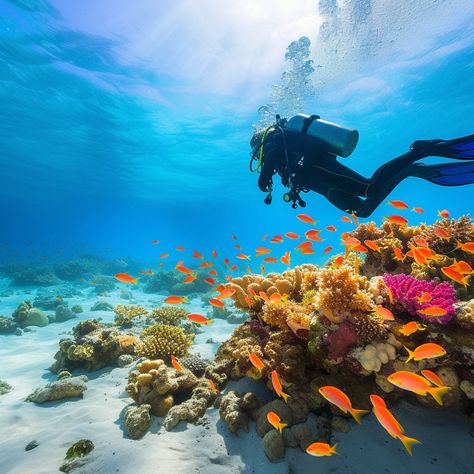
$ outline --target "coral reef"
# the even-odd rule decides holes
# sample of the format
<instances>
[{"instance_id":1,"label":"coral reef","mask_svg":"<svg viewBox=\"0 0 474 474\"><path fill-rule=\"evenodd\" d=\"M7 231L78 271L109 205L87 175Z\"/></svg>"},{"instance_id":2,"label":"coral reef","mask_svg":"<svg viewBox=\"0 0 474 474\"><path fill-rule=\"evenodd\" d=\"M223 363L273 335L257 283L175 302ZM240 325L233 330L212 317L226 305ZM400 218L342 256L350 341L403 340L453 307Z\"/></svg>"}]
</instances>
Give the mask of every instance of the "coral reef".
<instances>
[{"instance_id":1,"label":"coral reef","mask_svg":"<svg viewBox=\"0 0 474 474\"><path fill-rule=\"evenodd\" d=\"M209 285L202 280L208 275L198 273L198 278L186 285L183 281L184 278L182 273L176 270L173 271L161 271L148 278L143 288L144 293L152 293L163 294L163 292L169 292L170 294L189 295L195 293L207 293L210 289Z\"/></svg>"},{"instance_id":2,"label":"coral reef","mask_svg":"<svg viewBox=\"0 0 474 474\"><path fill-rule=\"evenodd\" d=\"M124 417L124 421L125 427L129 437L134 440L140 439L148 430L151 424L150 405L145 404L138 406L129 406L125 411Z\"/></svg>"},{"instance_id":3,"label":"coral reef","mask_svg":"<svg viewBox=\"0 0 474 474\"><path fill-rule=\"evenodd\" d=\"M26 398L26 401L37 403L39 404L55 400L61 400L67 398L71 398L82 397L83 393L87 390L86 381L87 383L87 377L83 375L76 377L71 377L63 378L54 382L49 383L45 387L37 389Z\"/></svg>"},{"instance_id":4,"label":"coral reef","mask_svg":"<svg viewBox=\"0 0 474 474\"><path fill-rule=\"evenodd\" d=\"M463 328L469 331L474 333L474 299L471 299L466 303L460 306L457 310L455 319L458 324Z\"/></svg>"},{"instance_id":5,"label":"coral reef","mask_svg":"<svg viewBox=\"0 0 474 474\"><path fill-rule=\"evenodd\" d=\"M116 325L121 327L128 328L132 326L132 320L137 317L142 316L147 316L148 312L145 308L135 305L123 305L119 304L114 307L115 318L114 319Z\"/></svg>"},{"instance_id":6,"label":"coral reef","mask_svg":"<svg viewBox=\"0 0 474 474\"><path fill-rule=\"evenodd\" d=\"M13 389L11 385L6 382L7 381L0 380L0 395L3 395L10 392Z\"/></svg>"},{"instance_id":7,"label":"coral reef","mask_svg":"<svg viewBox=\"0 0 474 474\"><path fill-rule=\"evenodd\" d=\"M181 322L189 313L186 309L178 307L168 306L160 306L162 307L154 308L148 315L149 318L154 320L157 323L165 325L179 326Z\"/></svg>"},{"instance_id":8,"label":"coral reef","mask_svg":"<svg viewBox=\"0 0 474 474\"><path fill-rule=\"evenodd\" d=\"M256 409L260 406L260 402L253 393L249 392L242 395L242 396L236 391L233 390L222 396L219 407L219 413L221 418L227 425L230 431L234 433L241 429L248 433L249 412Z\"/></svg>"},{"instance_id":9,"label":"coral reef","mask_svg":"<svg viewBox=\"0 0 474 474\"><path fill-rule=\"evenodd\" d=\"M68 473L72 471L83 467L88 461L87 456L93 451L95 447L92 441L85 439L81 439L68 448L65 459L66 461L59 469L60 472Z\"/></svg>"},{"instance_id":10,"label":"coral reef","mask_svg":"<svg viewBox=\"0 0 474 474\"><path fill-rule=\"evenodd\" d=\"M15 333L17 326L16 322L11 318L3 316L0 316L0 334L4 334Z\"/></svg>"},{"instance_id":11,"label":"coral reef","mask_svg":"<svg viewBox=\"0 0 474 474\"><path fill-rule=\"evenodd\" d=\"M42 267L38 267L34 268L28 268L20 271L14 272L11 276L12 280L11 282L11 286L31 286L42 287L55 285L59 283L60 281L55 275L50 268Z\"/></svg>"},{"instance_id":12,"label":"coral reef","mask_svg":"<svg viewBox=\"0 0 474 474\"><path fill-rule=\"evenodd\" d=\"M92 311L111 311L114 309L112 305L109 303L108 302L99 300L89 309Z\"/></svg>"},{"instance_id":13,"label":"coral reef","mask_svg":"<svg viewBox=\"0 0 474 474\"><path fill-rule=\"evenodd\" d=\"M14 312L12 317L15 322L20 328L24 328L30 326L45 327L49 322L48 316L43 312L37 308L34 308L32 302L27 300L20 304Z\"/></svg>"},{"instance_id":14,"label":"coral reef","mask_svg":"<svg viewBox=\"0 0 474 474\"><path fill-rule=\"evenodd\" d=\"M153 359L162 359L169 360L170 356L182 357L186 355L192 343L191 337L186 334L183 329L179 327L160 324L157 324L145 329L142 334L142 340L137 349L137 353L141 356Z\"/></svg>"}]
</instances>

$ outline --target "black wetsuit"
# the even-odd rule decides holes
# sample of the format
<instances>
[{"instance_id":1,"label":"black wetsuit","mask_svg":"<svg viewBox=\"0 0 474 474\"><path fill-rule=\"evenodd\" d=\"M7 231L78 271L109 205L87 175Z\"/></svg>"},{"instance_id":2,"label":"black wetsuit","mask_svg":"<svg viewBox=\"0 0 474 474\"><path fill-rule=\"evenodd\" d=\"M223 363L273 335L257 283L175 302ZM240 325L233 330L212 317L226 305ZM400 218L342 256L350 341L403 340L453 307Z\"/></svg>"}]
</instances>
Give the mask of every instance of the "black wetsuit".
<instances>
[{"instance_id":1,"label":"black wetsuit","mask_svg":"<svg viewBox=\"0 0 474 474\"><path fill-rule=\"evenodd\" d=\"M442 156L464 160L473 160L474 135L449 141L437 140L415 142L407 153L391 160L378 168L369 179L364 177L338 161L336 155L329 153L324 143L310 136L304 136L300 133L292 130L276 128L267 133L263 146L263 160L258 184L261 191L270 191L273 175L278 171L284 186L289 186L290 177L292 186L297 186L301 189L314 191L324 196L340 210L352 212L361 217L368 217L402 180L410 176L422 178L441 185L457 185L474 183L474 162L455 164L427 165L415 162L428 156ZM458 146L454 152L454 145ZM462 152L457 151L460 146Z\"/></svg>"}]
</instances>

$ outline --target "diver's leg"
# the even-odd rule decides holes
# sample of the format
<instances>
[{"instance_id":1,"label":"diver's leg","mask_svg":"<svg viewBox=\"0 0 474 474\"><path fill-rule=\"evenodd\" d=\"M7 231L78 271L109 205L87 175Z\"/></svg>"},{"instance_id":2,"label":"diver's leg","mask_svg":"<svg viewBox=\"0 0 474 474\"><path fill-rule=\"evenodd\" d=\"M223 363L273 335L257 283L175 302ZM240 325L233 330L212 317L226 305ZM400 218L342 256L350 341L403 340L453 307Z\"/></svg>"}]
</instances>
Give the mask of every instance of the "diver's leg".
<instances>
[{"instance_id":1,"label":"diver's leg","mask_svg":"<svg viewBox=\"0 0 474 474\"><path fill-rule=\"evenodd\" d=\"M344 212L352 212L356 209L360 208L364 205L365 201L360 197L350 193L344 191L340 189L330 189L326 192L325 196L332 204Z\"/></svg>"}]
</instances>

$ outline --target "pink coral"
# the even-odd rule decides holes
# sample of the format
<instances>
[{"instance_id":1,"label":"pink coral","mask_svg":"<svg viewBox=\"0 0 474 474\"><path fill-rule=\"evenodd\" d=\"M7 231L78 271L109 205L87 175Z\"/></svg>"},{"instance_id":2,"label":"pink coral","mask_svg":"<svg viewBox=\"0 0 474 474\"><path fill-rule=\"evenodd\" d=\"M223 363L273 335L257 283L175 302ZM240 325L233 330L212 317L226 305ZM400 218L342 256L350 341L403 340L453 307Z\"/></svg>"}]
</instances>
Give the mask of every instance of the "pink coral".
<instances>
[{"instance_id":1,"label":"pink coral","mask_svg":"<svg viewBox=\"0 0 474 474\"><path fill-rule=\"evenodd\" d=\"M456 302L456 292L453 286L449 282L438 283L431 281L421 280L411 276L403 274L392 275L386 273L383 277L386 284L390 289L395 300L402 305L409 314L418 316L431 322L446 324L450 321L456 312L454 306ZM446 310L447 314L441 317L432 318L419 313L419 311L431 306L439 306ZM423 291L431 294L432 298L430 301L421 303L416 298L422 295Z\"/></svg>"},{"instance_id":2,"label":"pink coral","mask_svg":"<svg viewBox=\"0 0 474 474\"><path fill-rule=\"evenodd\" d=\"M347 354L350 348L356 345L358 341L358 335L354 326L348 321L344 321L343 323L339 324L337 330L332 333L329 338L329 345L328 354L329 358L333 359L337 359L342 357Z\"/></svg>"}]
</instances>

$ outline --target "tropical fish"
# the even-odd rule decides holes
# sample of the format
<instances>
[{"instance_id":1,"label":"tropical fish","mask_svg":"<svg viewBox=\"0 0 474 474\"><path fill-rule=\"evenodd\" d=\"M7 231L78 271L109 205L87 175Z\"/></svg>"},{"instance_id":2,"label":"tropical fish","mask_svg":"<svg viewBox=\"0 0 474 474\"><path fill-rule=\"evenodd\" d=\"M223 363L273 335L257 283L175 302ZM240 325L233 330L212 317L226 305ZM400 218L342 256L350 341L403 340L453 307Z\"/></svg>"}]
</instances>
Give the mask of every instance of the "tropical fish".
<instances>
[{"instance_id":1,"label":"tropical fish","mask_svg":"<svg viewBox=\"0 0 474 474\"><path fill-rule=\"evenodd\" d=\"M204 257L201 253L197 251L193 251L193 253L192 258L199 259L204 259Z\"/></svg>"},{"instance_id":2,"label":"tropical fish","mask_svg":"<svg viewBox=\"0 0 474 474\"><path fill-rule=\"evenodd\" d=\"M405 345L404 347L407 351L409 356L404 363L408 363L412 359L416 361L424 360L443 356L446 354L446 350L442 347L437 344L433 343L426 343L416 347L414 351L409 350Z\"/></svg>"},{"instance_id":3,"label":"tropical fish","mask_svg":"<svg viewBox=\"0 0 474 474\"><path fill-rule=\"evenodd\" d=\"M174 367L176 371L181 372L184 370L183 368L176 357L173 355L171 355L171 363L173 367Z\"/></svg>"},{"instance_id":4,"label":"tropical fish","mask_svg":"<svg viewBox=\"0 0 474 474\"><path fill-rule=\"evenodd\" d=\"M307 247L301 250L301 254L306 255L314 254L315 252L315 250L311 248Z\"/></svg>"},{"instance_id":5,"label":"tropical fish","mask_svg":"<svg viewBox=\"0 0 474 474\"><path fill-rule=\"evenodd\" d=\"M234 295L236 291L235 289L231 288L224 288L219 294L216 298L219 300L225 299L230 297Z\"/></svg>"},{"instance_id":6,"label":"tropical fish","mask_svg":"<svg viewBox=\"0 0 474 474\"><path fill-rule=\"evenodd\" d=\"M310 240L320 242L324 240L320 237L319 238L319 234L321 231L322 230L312 229L305 232L305 237Z\"/></svg>"},{"instance_id":7,"label":"tropical fish","mask_svg":"<svg viewBox=\"0 0 474 474\"><path fill-rule=\"evenodd\" d=\"M214 380L208 379L209 385L213 394L216 395L218 394L218 391L213 381Z\"/></svg>"},{"instance_id":8,"label":"tropical fish","mask_svg":"<svg viewBox=\"0 0 474 474\"><path fill-rule=\"evenodd\" d=\"M289 395L283 392L282 386L277 372L278 371L274 370L271 373L271 377L272 385L275 391L278 396L283 398L286 403L288 401Z\"/></svg>"},{"instance_id":9,"label":"tropical fish","mask_svg":"<svg viewBox=\"0 0 474 474\"><path fill-rule=\"evenodd\" d=\"M404 335L409 336L414 333L418 330L421 331L426 329L427 328L421 325L416 321L412 321L408 323L407 323L400 328L399 332Z\"/></svg>"},{"instance_id":10,"label":"tropical fish","mask_svg":"<svg viewBox=\"0 0 474 474\"><path fill-rule=\"evenodd\" d=\"M460 272L456 270L450 266L446 267L441 267L441 269L442 273L452 280L466 287L467 287L469 278L471 278L469 276L465 276Z\"/></svg>"},{"instance_id":11,"label":"tropical fish","mask_svg":"<svg viewBox=\"0 0 474 474\"><path fill-rule=\"evenodd\" d=\"M343 222L348 223L352 223L352 220L347 216L342 216L340 220Z\"/></svg>"},{"instance_id":12,"label":"tropical fish","mask_svg":"<svg viewBox=\"0 0 474 474\"><path fill-rule=\"evenodd\" d=\"M423 377L412 372L404 371L400 371L393 373L387 377L388 381L399 388L424 396L429 393L437 402L440 405L442 405L442 396L449 391L449 387L432 387L429 381Z\"/></svg>"},{"instance_id":13,"label":"tropical fish","mask_svg":"<svg viewBox=\"0 0 474 474\"><path fill-rule=\"evenodd\" d=\"M387 294L388 295L390 304L392 305L394 304L394 300L392 291L390 287L386 284L384 282L384 284Z\"/></svg>"},{"instance_id":14,"label":"tropical fish","mask_svg":"<svg viewBox=\"0 0 474 474\"><path fill-rule=\"evenodd\" d=\"M446 387L445 383L444 383L438 375L430 370L424 369L425 370L421 370L422 375L433 384L439 387Z\"/></svg>"},{"instance_id":15,"label":"tropical fish","mask_svg":"<svg viewBox=\"0 0 474 474\"><path fill-rule=\"evenodd\" d=\"M358 424L361 424L361 419L363 415L369 412L368 410L362 410L353 408L350 400L348 396L342 391L336 387L332 386L324 386L319 388L319 393L327 400L331 403L335 405L345 413L350 413Z\"/></svg>"},{"instance_id":16,"label":"tropical fish","mask_svg":"<svg viewBox=\"0 0 474 474\"><path fill-rule=\"evenodd\" d=\"M306 448L306 452L311 455L316 457L331 456L335 454L338 454L336 450L337 444L330 446L329 444L320 442L316 442L311 444Z\"/></svg>"},{"instance_id":17,"label":"tropical fish","mask_svg":"<svg viewBox=\"0 0 474 474\"><path fill-rule=\"evenodd\" d=\"M241 250L241 245L236 244L235 246L234 244L234 248L237 250Z\"/></svg>"},{"instance_id":18,"label":"tropical fish","mask_svg":"<svg viewBox=\"0 0 474 474\"><path fill-rule=\"evenodd\" d=\"M421 247L429 247L429 245L425 238L420 237L416 237L413 239L416 244L417 245Z\"/></svg>"},{"instance_id":19,"label":"tropical fish","mask_svg":"<svg viewBox=\"0 0 474 474\"><path fill-rule=\"evenodd\" d=\"M410 456L412 456L412 446L415 444L422 444L418 440L404 436L404 429L387 408L384 400L378 395L373 394L369 396L373 407L373 412L379 422L386 431L394 438L398 439L402 442Z\"/></svg>"},{"instance_id":20,"label":"tropical fish","mask_svg":"<svg viewBox=\"0 0 474 474\"><path fill-rule=\"evenodd\" d=\"M210 277L207 277L203 279L204 282L208 284L213 285L216 283L214 279Z\"/></svg>"},{"instance_id":21,"label":"tropical fish","mask_svg":"<svg viewBox=\"0 0 474 474\"><path fill-rule=\"evenodd\" d=\"M257 257L263 255L268 254L272 252L272 250L265 247L258 247L254 250L256 251L256 255Z\"/></svg>"},{"instance_id":22,"label":"tropical fish","mask_svg":"<svg viewBox=\"0 0 474 474\"><path fill-rule=\"evenodd\" d=\"M125 273L117 273L114 277L119 281L125 283L137 284L138 282L138 278L135 278Z\"/></svg>"},{"instance_id":23,"label":"tropical fish","mask_svg":"<svg viewBox=\"0 0 474 474\"><path fill-rule=\"evenodd\" d=\"M185 317L190 321L198 324L207 325L211 324L214 321L211 319L209 319L201 315L192 313L194 314L189 314Z\"/></svg>"},{"instance_id":24,"label":"tropical fish","mask_svg":"<svg viewBox=\"0 0 474 474\"><path fill-rule=\"evenodd\" d=\"M359 245L352 247L354 251L363 253L367 253L368 251L368 250L364 245L360 244Z\"/></svg>"},{"instance_id":25,"label":"tropical fish","mask_svg":"<svg viewBox=\"0 0 474 474\"><path fill-rule=\"evenodd\" d=\"M325 228L329 231L332 232L336 232L336 230L337 230L335 226L331 225L329 225Z\"/></svg>"},{"instance_id":26,"label":"tropical fish","mask_svg":"<svg viewBox=\"0 0 474 474\"><path fill-rule=\"evenodd\" d=\"M242 253L239 253L236 257L236 258L244 260L248 260L251 258L247 255Z\"/></svg>"},{"instance_id":27,"label":"tropical fish","mask_svg":"<svg viewBox=\"0 0 474 474\"><path fill-rule=\"evenodd\" d=\"M175 269L183 273L188 274L192 274L193 272L194 271L190 269L181 265L177 265L179 266L175 266Z\"/></svg>"},{"instance_id":28,"label":"tropical fish","mask_svg":"<svg viewBox=\"0 0 474 474\"><path fill-rule=\"evenodd\" d=\"M252 297L256 298L257 296L256 292L255 291L252 287L249 286L248 288L248 292Z\"/></svg>"},{"instance_id":29,"label":"tropical fish","mask_svg":"<svg viewBox=\"0 0 474 474\"><path fill-rule=\"evenodd\" d=\"M449 211L445 209L444 210L438 211L437 215L445 219L448 219L450 215Z\"/></svg>"},{"instance_id":30,"label":"tropical fish","mask_svg":"<svg viewBox=\"0 0 474 474\"><path fill-rule=\"evenodd\" d=\"M223 261L226 266L229 266L230 262L229 258L225 258Z\"/></svg>"},{"instance_id":31,"label":"tropical fish","mask_svg":"<svg viewBox=\"0 0 474 474\"><path fill-rule=\"evenodd\" d=\"M249 356L249 359L252 364L255 368L261 372L265 367L265 366L261 359L253 352L251 352Z\"/></svg>"},{"instance_id":32,"label":"tropical fish","mask_svg":"<svg viewBox=\"0 0 474 474\"><path fill-rule=\"evenodd\" d=\"M389 216L384 218L384 219L391 223L399 225L404 226L408 224L408 220L404 217L399 215L393 215Z\"/></svg>"},{"instance_id":33,"label":"tropical fish","mask_svg":"<svg viewBox=\"0 0 474 474\"><path fill-rule=\"evenodd\" d=\"M423 303L428 302L432 299L432 295L428 292L424 292L419 296L418 296L415 298L418 302Z\"/></svg>"},{"instance_id":34,"label":"tropical fish","mask_svg":"<svg viewBox=\"0 0 474 474\"><path fill-rule=\"evenodd\" d=\"M290 265L290 262L291 252L287 251L289 252L285 252L285 253L280 259L280 261L286 265Z\"/></svg>"},{"instance_id":35,"label":"tropical fish","mask_svg":"<svg viewBox=\"0 0 474 474\"><path fill-rule=\"evenodd\" d=\"M417 311L419 315L420 314L431 317L441 317L446 315L447 314L447 310L442 307L438 306L431 306Z\"/></svg>"},{"instance_id":36,"label":"tropical fish","mask_svg":"<svg viewBox=\"0 0 474 474\"><path fill-rule=\"evenodd\" d=\"M281 433L282 433L283 428L284 428L288 425L284 423L281 423L281 419L280 418L275 412L271 411L267 413L267 419L270 424Z\"/></svg>"},{"instance_id":37,"label":"tropical fish","mask_svg":"<svg viewBox=\"0 0 474 474\"><path fill-rule=\"evenodd\" d=\"M181 246L179 246L174 249L177 251L185 251L185 247Z\"/></svg>"},{"instance_id":38,"label":"tropical fish","mask_svg":"<svg viewBox=\"0 0 474 474\"><path fill-rule=\"evenodd\" d=\"M388 204L397 209L402 210L408 209L409 206L403 201L399 200L392 200L388 202Z\"/></svg>"},{"instance_id":39,"label":"tropical fish","mask_svg":"<svg viewBox=\"0 0 474 474\"><path fill-rule=\"evenodd\" d=\"M214 276L218 276L218 274L216 270L214 269L212 269L207 273Z\"/></svg>"},{"instance_id":40,"label":"tropical fish","mask_svg":"<svg viewBox=\"0 0 474 474\"><path fill-rule=\"evenodd\" d=\"M264 258L264 262L269 263L277 263L278 261L278 259L274 257L266 257L268 258Z\"/></svg>"},{"instance_id":41,"label":"tropical fish","mask_svg":"<svg viewBox=\"0 0 474 474\"><path fill-rule=\"evenodd\" d=\"M343 245L347 246L345 247L353 248L358 246L362 244L361 243L357 238L349 236L343 240Z\"/></svg>"},{"instance_id":42,"label":"tropical fish","mask_svg":"<svg viewBox=\"0 0 474 474\"><path fill-rule=\"evenodd\" d=\"M456 249L461 249L466 252L469 253L474 253L474 242L468 242L462 243L458 241L455 242L457 242L457 246Z\"/></svg>"},{"instance_id":43,"label":"tropical fish","mask_svg":"<svg viewBox=\"0 0 474 474\"><path fill-rule=\"evenodd\" d=\"M236 264L232 265L229 269L232 271L238 270L236 269L238 268Z\"/></svg>"},{"instance_id":44,"label":"tropical fish","mask_svg":"<svg viewBox=\"0 0 474 474\"><path fill-rule=\"evenodd\" d=\"M283 242L284 239L283 238L281 235L276 235L270 239L270 242L273 243L279 243Z\"/></svg>"},{"instance_id":45,"label":"tropical fish","mask_svg":"<svg viewBox=\"0 0 474 474\"><path fill-rule=\"evenodd\" d=\"M186 276L184 280L184 283L188 284L192 282L198 278L197 275L195 275L191 274L191 275Z\"/></svg>"},{"instance_id":46,"label":"tropical fish","mask_svg":"<svg viewBox=\"0 0 474 474\"><path fill-rule=\"evenodd\" d=\"M323 254L326 254L332 251L333 249L333 247L331 246L329 246L325 248L323 252Z\"/></svg>"},{"instance_id":47,"label":"tropical fish","mask_svg":"<svg viewBox=\"0 0 474 474\"><path fill-rule=\"evenodd\" d=\"M376 313L380 316L385 320L394 320L395 318L392 312L387 308L386 308L379 305L375 306L374 312Z\"/></svg>"},{"instance_id":48,"label":"tropical fish","mask_svg":"<svg viewBox=\"0 0 474 474\"><path fill-rule=\"evenodd\" d=\"M267 294L263 291L259 291L259 296L266 302L270 301L270 299Z\"/></svg>"},{"instance_id":49,"label":"tropical fish","mask_svg":"<svg viewBox=\"0 0 474 474\"><path fill-rule=\"evenodd\" d=\"M372 250L380 253L381 251L380 247L374 241L370 240L364 240L364 245L368 247L368 248Z\"/></svg>"},{"instance_id":50,"label":"tropical fish","mask_svg":"<svg viewBox=\"0 0 474 474\"><path fill-rule=\"evenodd\" d=\"M293 239L299 239L300 237L299 235L294 232L288 232L284 235L288 238Z\"/></svg>"},{"instance_id":51,"label":"tropical fish","mask_svg":"<svg viewBox=\"0 0 474 474\"><path fill-rule=\"evenodd\" d=\"M449 240L451 237L449 233L445 228L439 227L435 227L434 232L436 236L442 239Z\"/></svg>"},{"instance_id":52,"label":"tropical fish","mask_svg":"<svg viewBox=\"0 0 474 474\"><path fill-rule=\"evenodd\" d=\"M152 239L154 240L151 240L151 244L154 245L158 244L160 241L156 239Z\"/></svg>"},{"instance_id":53,"label":"tropical fish","mask_svg":"<svg viewBox=\"0 0 474 474\"><path fill-rule=\"evenodd\" d=\"M334 266L337 268L339 268L341 264L342 264L344 260L344 256L343 255L339 255L339 256L335 258L334 262Z\"/></svg>"},{"instance_id":54,"label":"tropical fish","mask_svg":"<svg viewBox=\"0 0 474 474\"><path fill-rule=\"evenodd\" d=\"M277 292L270 294L270 300L273 301L282 301L284 299L282 295L278 292Z\"/></svg>"},{"instance_id":55,"label":"tropical fish","mask_svg":"<svg viewBox=\"0 0 474 474\"><path fill-rule=\"evenodd\" d=\"M355 212L351 212L351 214L350 214L353 219L356 226L359 226L359 223L357 215L356 216Z\"/></svg>"},{"instance_id":56,"label":"tropical fish","mask_svg":"<svg viewBox=\"0 0 474 474\"><path fill-rule=\"evenodd\" d=\"M473 273L474 273L474 271L468 262L462 260L460 261L454 261L456 262L449 267L452 268L460 273L469 275Z\"/></svg>"},{"instance_id":57,"label":"tropical fish","mask_svg":"<svg viewBox=\"0 0 474 474\"><path fill-rule=\"evenodd\" d=\"M315 225L316 223L316 221L310 216L306 214L299 214L295 217L301 221L308 224Z\"/></svg>"},{"instance_id":58,"label":"tropical fish","mask_svg":"<svg viewBox=\"0 0 474 474\"><path fill-rule=\"evenodd\" d=\"M169 254L167 253L162 253L164 254L160 254L159 257L160 259L164 259L169 257Z\"/></svg>"},{"instance_id":59,"label":"tropical fish","mask_svg":"<svg viewBox=\"0 0 474 474\"><path fill-rule=\"evenodd\" d=\"M403 253L403 251L398 247L394 247L395 260L397 260L403 262L406 257Z\"/></svg>"},{"instance_id":60,"label":"tropical fish","mask_svg":"<svg viewBox=\"0 0 474 474\"><path fill-rule=\"evenodd\" d=\"M173 295L169 296L163 301L167 304L176 304L187 303L188 301L189 300L185 297L184 297Z\"/></svg>"},{"instance_id":61,"label":"tropical fish","mask_svg":"<svg viewBox=\"0 0 474 474\"><path fill-rule=\"evenodd\" d=\"M262 238L262 241L266 241L268 236L266 233Z\"/></svg>"},{"instance_id":62,"label":"tropical fish","mask_svg":"<svg viewBox=\"0 0 474 474\"><path fill-rule=\"evenodd\" d=\"M211 254L213 258L216 258L218 254L216 250L212 250Z\"/></svg>"},{"instance_id":63,"label":"tropical fish","mask_svg":"<svg viewBox=\"0 0 474 474\"><path fill-rule=\"evenodd\" d=\"M224 308L225 306L225 305L220 299L214 298L212 298L208 300L210 304L216 307L220 308Z\"/></svg>"},{"instance_id":64,"label":"tropical fish","mask_svg":"<svg viewBox=\"0 0 474 474\"><path fill-rule=\"evenodd\" d=\"M265 273L265 268L263 264L261 264L260 267L261 275L264 275Z\"/></svg>"}]
</instances>

